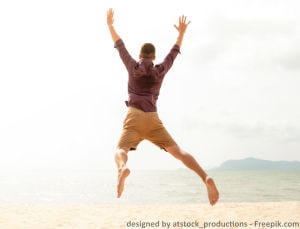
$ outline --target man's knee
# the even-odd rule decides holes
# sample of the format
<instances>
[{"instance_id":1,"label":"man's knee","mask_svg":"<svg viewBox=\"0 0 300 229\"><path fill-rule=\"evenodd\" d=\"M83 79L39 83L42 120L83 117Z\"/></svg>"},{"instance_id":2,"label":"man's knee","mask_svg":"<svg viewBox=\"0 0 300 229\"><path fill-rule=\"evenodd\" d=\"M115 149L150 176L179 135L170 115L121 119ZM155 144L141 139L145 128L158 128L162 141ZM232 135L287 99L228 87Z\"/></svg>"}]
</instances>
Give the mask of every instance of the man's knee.
<instances>
[{"instance_id":1,"label":"man's knee","mask_svg":"<svg viewBox=\"0 0 300 229\"><path fill-rule=\"evenodd\" d=\"M167 147L166 150L168 152L176 158L180 160L182 159L184 155L184 151L177 145L173 145L175 146Z\"/></svg>"},{"instance_id":2,"label":"man's knee","mask_svg":"<svg viewBox=\"0 0 300 229\"><path fill-rule=\"evenodd\" d=\"M121 147L123 148L118 148L116 151L116 155L121 155L119 154L123 155L127 155L127 154L129 150L130 149L125 148L127 147Z\"/></svg>"}]
</instances>

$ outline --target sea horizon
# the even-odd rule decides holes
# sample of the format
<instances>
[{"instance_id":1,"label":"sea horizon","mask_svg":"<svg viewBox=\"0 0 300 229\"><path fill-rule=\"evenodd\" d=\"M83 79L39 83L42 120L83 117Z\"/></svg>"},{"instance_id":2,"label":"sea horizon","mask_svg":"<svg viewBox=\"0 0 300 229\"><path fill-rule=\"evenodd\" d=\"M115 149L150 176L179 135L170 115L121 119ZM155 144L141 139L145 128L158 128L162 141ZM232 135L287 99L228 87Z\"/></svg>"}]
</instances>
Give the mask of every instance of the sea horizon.
<instances>
[{"instance_id":1,"label":"sea horizon","mask_svg":"<svg viewBox=\"0 0 300 229\"><path fill-rule=\"evenodd\" d=\"M133 170L126 181L124 193L120 199L116 199L116 188L117 174L115 170L94 170L22 170L6 171L0 170L0 204L100 204L121 203L144 204L174 204L207 203L207 197L206 189L200 178L193 172L187 169L165 170ZM267 202L300 201L300 185L299 180L300 174L300 170L254 170L226 171L208 170L208 174L213 177L218 187L220 194L220 202Z\"/></svg>"}]
</instances>

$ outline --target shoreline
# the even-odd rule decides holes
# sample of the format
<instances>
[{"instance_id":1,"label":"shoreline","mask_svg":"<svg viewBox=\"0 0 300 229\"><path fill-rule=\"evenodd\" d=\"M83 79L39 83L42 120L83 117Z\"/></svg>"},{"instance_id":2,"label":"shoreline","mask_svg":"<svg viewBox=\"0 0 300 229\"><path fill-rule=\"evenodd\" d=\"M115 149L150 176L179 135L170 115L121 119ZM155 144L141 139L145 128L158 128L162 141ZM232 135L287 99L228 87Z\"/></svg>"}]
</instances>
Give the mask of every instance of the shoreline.
<instances>
[{"instance_id":1,"label":"shoreline","mask_svg":"<svg viewBox=\"0 0 300 229\"><path fill-rule=\"evenodd\" d=\"M271 223L275 227L275 222L280 223L282 229L282 223L298 223L298 227L296 224L292 228L300 228L300 201L290 201L286 202L263 202L217 203L214 207L204 203L196 204L130 204L126 203L106 204L95 204L53 205L49 204L45 205L32 205L26 204L4 205L0 205L0 229L61 229L97 229L148 228L167 228L168 223L170 228L200 228L205 226L207 228L244 228L271 228L265 223Z\"/></svg>"}]
</instances>

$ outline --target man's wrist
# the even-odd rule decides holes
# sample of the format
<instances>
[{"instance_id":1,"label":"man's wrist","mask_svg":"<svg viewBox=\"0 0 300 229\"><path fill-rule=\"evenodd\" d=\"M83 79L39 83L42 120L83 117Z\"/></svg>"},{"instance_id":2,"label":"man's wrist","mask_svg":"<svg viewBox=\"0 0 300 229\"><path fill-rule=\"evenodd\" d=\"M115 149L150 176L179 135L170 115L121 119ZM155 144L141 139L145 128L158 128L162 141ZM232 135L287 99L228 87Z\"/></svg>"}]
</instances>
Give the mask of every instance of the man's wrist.
<instances>
[{"instance_id":1,"label":"man's wrist","mask_svg":"<svg viewBox=\"0 0 300 229\"><path fill-rule=\"evenodd\" d=\"M182 39L184 37L184 33L179 33L178 38L178 39Z\"/></svg>"}]
</instances>

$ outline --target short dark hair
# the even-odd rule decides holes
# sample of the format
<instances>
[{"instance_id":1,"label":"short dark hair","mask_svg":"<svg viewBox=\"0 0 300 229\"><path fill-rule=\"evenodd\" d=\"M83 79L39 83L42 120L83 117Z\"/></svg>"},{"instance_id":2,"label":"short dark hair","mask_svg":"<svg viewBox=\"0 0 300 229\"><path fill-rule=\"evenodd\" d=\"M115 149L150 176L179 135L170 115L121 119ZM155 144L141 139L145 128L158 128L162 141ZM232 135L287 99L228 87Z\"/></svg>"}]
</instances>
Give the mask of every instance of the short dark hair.
<instances>
[{"instance_id":1,"label":"short dark hair","mask_svg":"<svg viewBox=\"0 0 300 229\"><path fill-rule=\"evenodd\" d=\"M141 48L140 53L141 57L144 58L151 59L155 57L155 46L151 43L144 43Z\"/></svg>"}]
</instances>

